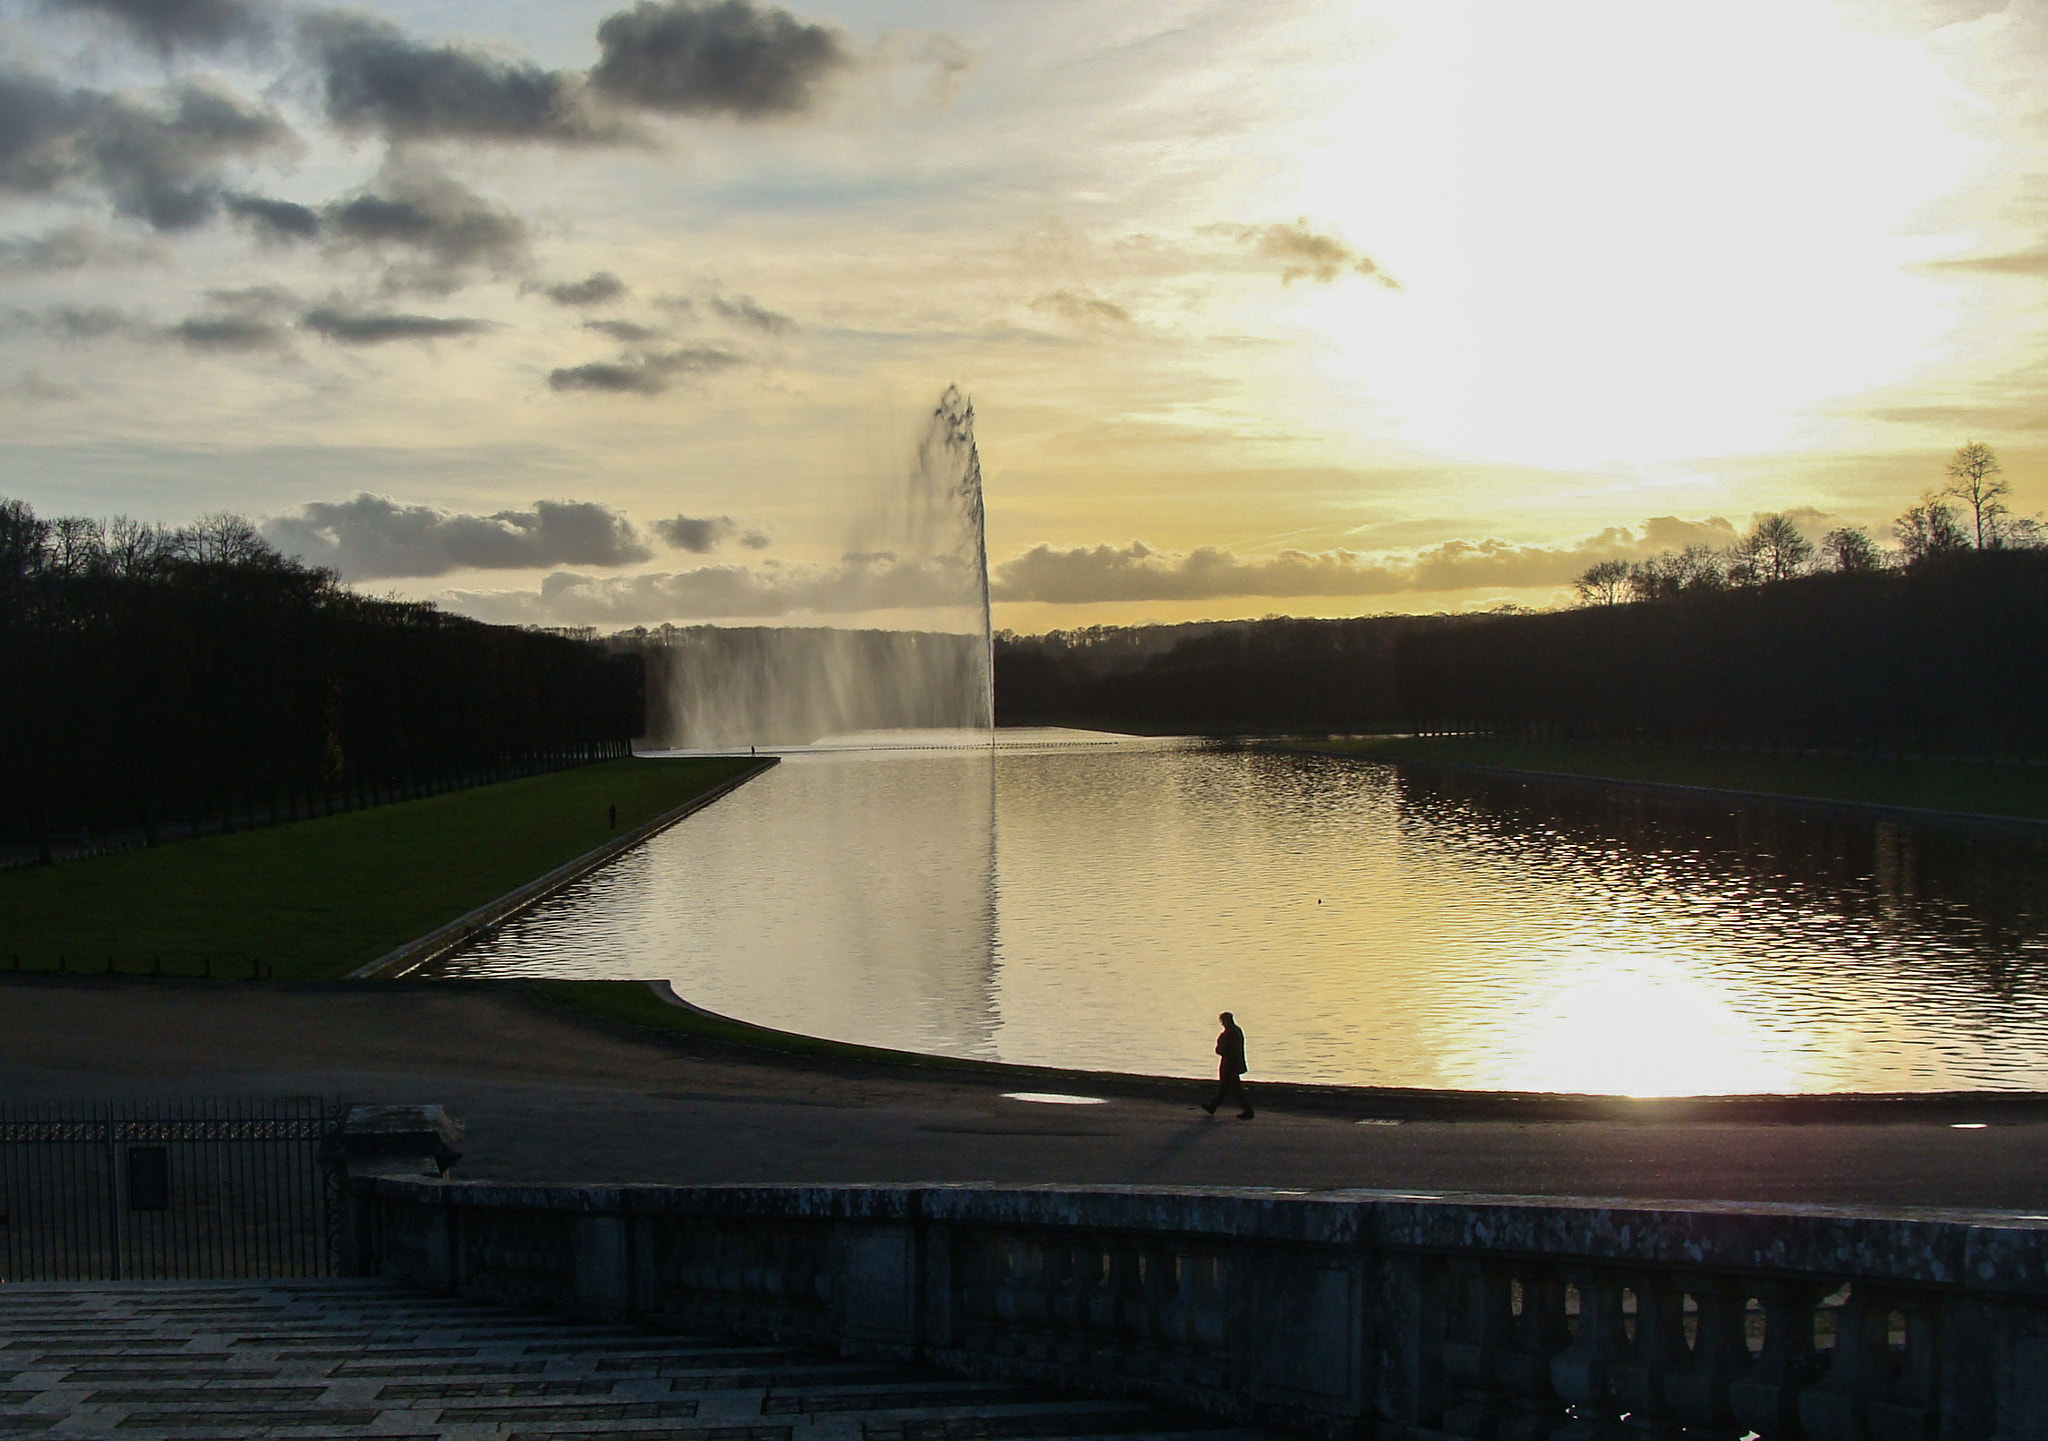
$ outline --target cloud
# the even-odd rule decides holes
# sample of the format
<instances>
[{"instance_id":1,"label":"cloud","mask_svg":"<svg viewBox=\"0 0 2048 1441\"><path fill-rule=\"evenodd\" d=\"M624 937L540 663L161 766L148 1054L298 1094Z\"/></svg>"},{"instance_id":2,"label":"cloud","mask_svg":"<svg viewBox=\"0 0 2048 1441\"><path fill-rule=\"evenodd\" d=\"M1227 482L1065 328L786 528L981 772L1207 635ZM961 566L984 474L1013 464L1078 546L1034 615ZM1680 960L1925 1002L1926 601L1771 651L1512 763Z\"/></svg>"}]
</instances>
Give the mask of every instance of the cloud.
<instances>
[{"instance_id":1,"label":"cloud","mask_svg":"<svg viewBox=\"0 0 2048 1441\"><path fill-rule=\"evenodd\" d=\"M736 528L729 517L693 518L686 515L678 515L672 518L654 521L653 529L670 547L694 553L709 553Z\"/></svg>"},{"instance_id":2,"label":"cloud","mask_svg":"<svg viewBox=\"0 0 2048 1441\"><path fill-rule=\"evenodd\" d=\"M287 327L265 317L248 313L191 317L169 328L168 335L190 349L216 353L245 353L283 348L290 342Z\"/></svg>"},{"instance_id":3,"label":"cloud","mask_svg":"<svg viewBox=\"0 0 2048 1441\"><path fill-rule=\"evenodd\" d=\"M46 8L62 12L95 15L117 21L145 44L165 55L180 49L218 49L234 43L257 43L270 36L273 18L270 6L259 0L42 0Z\"/></svg>"},{"instance_id":4,"label":"cloud","mask_svg":"<svg viewBox=\"0 0 2048 1441\"><path fill-rule=\"evenodd\" d=\"M529 238L525 222L490 203L452 178L422 167L392 166L377 187L327 208L323 226L342 244L378 250L403 249L419 258L389 280L413 289L443 290L454 287L472 268L501 272L521 267L527 262Z\"/></svg>"},{"instance_id":5,"label":"cloud","mask_svg":"<svg viewBox=\"0 0 2048 1441\"><path fill-rule=\"evenodd\" d=\"M1063 289L1039 296L1029 303L1032 310L1051 313L1072 322L1129 324L1132 318L1124 308L1083 291Z\"/></svg>"},{"instance_id":6,"label":"cloud","mask_svg":"<svg viewBox=\"0 0 2048 1441\"><path fill-rule=\"evenodd\" d=\"M357 579L435 576L459 569L535 568L563 564L607 566L633 565L654 555L627 516L596 502L540 501L530 510L506 510L487 515L453 513L422 505L403 505L385 496L363 493L344 503L309 503L293 514L270 518L261 526L266 539L283 551Z\"/></svg>"},{"instance_id":7,"label":"cloud","mask_svg":"<svg viewBox=\"0 0 2048 1441\"><path fill-rule=\"evenodd\" d=\"M389 160L377 180L358 193L317 208L248 194L229 195L224 202L231 215L249 223L266 239L282 242L320 241L336 252L361 251L391 258L384 277L385 288L443 294L461 287L478 271L499 274L523 269L530 260L530 235L525 222L433 167L407 160Z\"/></svg>"},{"instance_id":8,"label":"cloud","mask_svg":"<svg viewBox=\"0 0 2048 1441\"><path fill-rule=\"evenodd\" d=\"M643 344L659 338L665 333L660 329L624 320L587 320L582 323L582 328L603 334L623 344Z\"/></svg>"},{"instance_id":9,"label":"cloud","mask_svg":"<svg viewBox=\"0 0 2048 1441\"><path fill-rule=\"evenodd\" d=\"M362 11L311 12L300 23L300 43L317 68L326 114L343 131L372 132L399 141L441 139L535 141L573 144L614 143L628 136L620 120L595 113L587 103L582 78L570 72L546 70L530 62L504 59L471 45L419 43L391 23Z\"/></svg>"},{"instance_id":10,"label":"cloud","mask_svg":"<svg viewBox=\"0 0 2048 1441\"><path fill-rule=\"evenodd\" d=\"M265 239L281 241L307 240L318 236L321 225L321 215L310 207L292 202L245 194L229 194L223 197L223 206L231 216L251 223Z\"/></svg>"},{"instance_id":11,"label":"cloud","mask_svg":"<svg viewBox=\"0 0 2048 1441\"><path fill-rule=\"evenodd\" d=\"M93 267L109 267L144 263L162 259L166 253L160 244L149 241L129 241L84 224L71 224L37 235L0 239L0 273L43 273L72 271Z\"/></svg>"},{"instance_id":12,"label":"cloud","mask_svg":"<svg viewBox=\"0 0 2048 1441\"><path fill-rule=\"evenodd\" d=\"M161 231L187 230L211 218L220 204L224 164L294 147L297 138L274 109L248 102L210 80L186 80L148 100L127 93L65 88L43 76L15 69L0 72L0 188L26 194L49 194L80 185L102 191L118 213L141 220Z\"/></svg>"},{"instance_id":13,"label":"cloud","mask_svg":"<svg viewBox=\"0 0 2048 1441\"><path fill-rule=\"evenodd\" d=\"M650 395L662 393L680 384L745 364L744 358L718 346L691 346L671 351L632 355L616 360L555 369L549 375L549 387L558 392L580 391Z\"/></svg>"},{"instance_id":14,"label":"cloud","mask_svg":"<svg viewBox=\"0 0 2048 1441\"><path fill-rule=\"evenodd\" d=\"M1724 546L1737 538L1733 525L1719 517L1697 522L1666 516L1645 521L1640 535L1625 527L1612 527L1568 546L1530 546L1497 539L1448 541L1404 556L1378 557L1343 549L1313 553L1290 550L1268 558L1242 558L1219 548L1203 548L1183 554L1163 552L1136 541L1123 548L1104 544L1063 549L1041 544L997 566L992 579L992 597L998 601L1082 604L1118 601L1196 600L1250 596L1284 598L1363 596L1483 588L1526 588L1564 585L1594 562L1614 557L1635 558L1693 544Z\"/></svg>"},{"instance_id":15,"label":"cloud","mask_svg":"<svg viewBox=\"0 0 2048 1441\"><path fill-rule=\"evenodd\" d=\"M741 531L731 517L693 518L683 514L654 522L653 529L672 548L700 554L709 553L727 540L735 537L742 546L755 550L766 549L770 544L769 537L757 530Z\"/></svg>"},{"instance_id":16,"label":"cloud","mask_svg":"<svg viewBox=\"0 0 2048 1441\"><path fill-rule=\"evenodd\" d=\"M1312 231L1304 218L1290 224L1269 224L1257 226L1223 227L1262 257L1281 263L1283 284L1304 278L1328 284L1347 272L1378 280L1385 287L1398 289L1398 283L1381 271L1376 262L1337 237Z\"/></svg>"},{"instance_id":17,"label":"cloud","mask_svg":"<svg viewBox=\"0 0 2048 1441\"><path fill-rule=\"evenodd\" d=\"M744 120L795 117L815 110L824 86L853 64L853 55L842 32L748 0L643 0L603 20L596 33L602 57L590 73L591 84L609 99L671 114L718 115Z\"/></svg>"},{"instance_id":18,"label":"cloud","mask_svg":"<svg viewBox=\"0 0 2048 1441\"><path fill-rule=\"evenodd\" d=\"M152 337L157 330L147 318L107 306L56 305L40 309L15 307L0 313L0 334L19 335L27 334L40 335L66 341L92 341L117 338L143 339Z\"/></svg>"},{"instance_id":19,"label":"cloud","mask_svg":"<svg viewBox=\"0 0 2048 1441\"><path fill-rule=\"evenodd\" d=\"M797 325L790 317L761 307L749 297L744 295L729 298L713 295L708 302L709 307L720 317L737 325L779 335L795 330Z\"/></svg>"},{"instance_id":20,"label":"cloud","mask_svg":"<svg viewBox=\"0 0 2048 1441\"><path fill-rule=\"evenodd\" d=\"M544 293L557 304L576 307L606 305L624 298L628 291L627 285L615 274L608 271L597 271L580 281L559 283L544 288Z\"/></svg>"},{"instance_id":21,"label":"cloud","mask_svg":"<svg viewBox=\"0 0 2048 1441\"><path fill-rule=\"evenodd\" d=\"M430 340L474 335L495 328L493 322L463 317L438 317L414 314L353 312L333 307L320 307L306 313L302 322L310 329L335 342L353 345L379 344L397 340Z\"/></svg>"},{"instance_id":22,"label":"cloud","mask_svg":"<svg viewBox=\"0 0 2048 1441\"><path fill-rule=\"evenodd\" d=\"M853 561L834 566L764 564L758 568L722 564L685 571L598 578L565 570L547 576L538 591L458 591L436 598L444 605L463 613L509 623L567 624L621 627L670 621L777 617L801 613L848 615L883 610L931 611L979 604L978 579L964 562L940 559L921 561Z\"/></svg>"},{"instance_id":23,"label":"cloud","mask_svg":"<svg viewBox=\"0 0 2048 1441\"><path fill-rule=\"evenodd\" d=\"M2030 250L1985 256L1930 262L1918 267L1927 270L2016 275L2048 278L2048 246L2042 246Z\"/></svg>"}]
</instances>

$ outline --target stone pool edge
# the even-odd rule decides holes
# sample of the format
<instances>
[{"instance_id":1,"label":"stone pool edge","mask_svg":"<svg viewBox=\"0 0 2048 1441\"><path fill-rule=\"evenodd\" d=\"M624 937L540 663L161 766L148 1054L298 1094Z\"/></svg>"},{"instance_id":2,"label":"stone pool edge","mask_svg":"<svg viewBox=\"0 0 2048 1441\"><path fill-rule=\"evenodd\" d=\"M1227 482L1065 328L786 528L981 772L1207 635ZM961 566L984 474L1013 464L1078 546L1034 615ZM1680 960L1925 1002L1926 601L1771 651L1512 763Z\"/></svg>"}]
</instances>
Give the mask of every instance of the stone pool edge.
<instances>
[{"instance_id":1,"label":"stone pool edge","mask_svg":"<svg viewBox=\"0 0 2048 1441\"><path fill-rule=\"evenodd\" d=\"M1261 1111L1344 1116L1361 1122L1590 1122L1768 1124L2048 1124L2048 1091L1850 1092L1667 1097L1352 1086L1252 1079L1252 1086ZM774 1057L795 1069L875 1071L1007 1089L1055 1089L1111 1099L1142 1099L1194 1103L1215 1086L1212 1079L1070 1069L945 1056L860 1045L766 1027L708 1010L678 995L666 979L636 983L696 1025L678 1029L687 1034Z\"/></svg>"}]
</instances>

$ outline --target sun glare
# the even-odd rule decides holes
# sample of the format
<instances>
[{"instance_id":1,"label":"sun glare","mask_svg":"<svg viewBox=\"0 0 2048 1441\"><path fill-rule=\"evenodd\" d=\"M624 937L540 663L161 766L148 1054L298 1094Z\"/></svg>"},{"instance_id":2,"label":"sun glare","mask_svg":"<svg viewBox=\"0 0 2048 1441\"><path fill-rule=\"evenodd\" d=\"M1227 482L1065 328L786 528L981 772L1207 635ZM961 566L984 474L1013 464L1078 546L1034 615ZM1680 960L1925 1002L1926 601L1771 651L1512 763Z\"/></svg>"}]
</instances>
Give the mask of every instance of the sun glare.
<instances>
[{"instance_id":1,"label":"sun glare","mask_svg":"<svg viewBox=\"0 0 2048 1441\"><path fill-rule=\"evenodd\" d=\"M1802 1089L1800 1070L1790 1059L1787 1040L1764 1031L1730 1005L1723 990L1703 982L1675 958L1646 955L1626 964L1609 955L1586 954L1556 957L1555 964L1538 967L1545 979L1519 1005L1506 1008L1523 1019L1510 1033L1489 1035L1487 1063L1498 1075L1478 1084L1559 1092L1645 1096L1787 1092Z\"/></svg>"},{"instance_id":2,"label":"sun glare","mask_svg":"<svg viewBox=\"0 0 2048 1441\"><path fill-rule=\"evenodd\" d=\"M1397 294L1362 284L1296 289L1290 300L1302 324L1323 334L1329 381L1407 440L1465 456L1552 467L1650 464L1794 443L1804 415L1822 403L1910 374L1952 325L1942 290L1906 270L1927 251L1900 230L1964 177L1969 148L1944 123L1948 81L1913 45L1849 31L1817 0L1745 0L1705 8L1590 0L1552 6L1424 0L1398 9L1401 37L1363 65L1354 95L1304 169L1299 209L1355 238L1403 287Z\"/></svg>"}]
</instances>

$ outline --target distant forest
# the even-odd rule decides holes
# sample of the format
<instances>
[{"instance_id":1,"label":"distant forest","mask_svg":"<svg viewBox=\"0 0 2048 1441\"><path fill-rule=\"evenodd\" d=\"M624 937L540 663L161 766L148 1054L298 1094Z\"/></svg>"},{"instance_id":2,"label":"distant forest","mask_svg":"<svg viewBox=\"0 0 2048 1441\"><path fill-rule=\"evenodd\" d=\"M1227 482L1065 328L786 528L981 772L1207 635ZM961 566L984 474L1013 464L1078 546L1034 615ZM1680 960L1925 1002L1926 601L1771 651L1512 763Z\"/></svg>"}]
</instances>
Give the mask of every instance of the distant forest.
<instances>
[{"instance_id":1,"label":"distant forest","mask_svg":"<svg viewBox=\"0 0 2048 1441\"><path fill-rule=\"evenodd\" d=\"M996 690L999 723L1213 734L1418 732L1740 745L1939 755L2048 757L2048 551L2018 545L1934 548L1902 562L1656 588L1621 585L1570 610L1329 620L1292 619L1062 631L1035 638L999 637Z\"/></svg>"},{"instance_id":2,"label":"distant forest","mask_svg":"<svg viewBox=\"0 0 2048 1441\"><path fill-rule=\"evenodd\" d=\"M22 502L0 500L0 844L31 845L47 860L53 833L128 831L145 840L309 815L625 752L643 724L641 661L587 642L455 617L427 605L366 597L269 547L245 518L217 514L180 530L129 522L39 518Z\"/></svg>"}]
</instances>

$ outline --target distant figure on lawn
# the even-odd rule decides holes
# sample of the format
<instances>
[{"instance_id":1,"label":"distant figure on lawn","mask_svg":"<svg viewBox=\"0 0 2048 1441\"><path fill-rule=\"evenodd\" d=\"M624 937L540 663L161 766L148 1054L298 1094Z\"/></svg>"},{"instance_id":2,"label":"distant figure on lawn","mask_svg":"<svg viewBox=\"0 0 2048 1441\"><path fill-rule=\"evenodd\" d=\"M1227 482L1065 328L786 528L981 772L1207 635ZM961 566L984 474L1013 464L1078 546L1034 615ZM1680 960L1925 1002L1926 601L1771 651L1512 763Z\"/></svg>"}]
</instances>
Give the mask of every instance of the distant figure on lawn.
<instances>
[{"instance_id":1,"label":"distant figure on lawn","mask_svg":"<svg viewBox=\"0 0 2048 1441\"><path fill-rule=\"evenodd\" d=\"M611 803L608 807L608 827L616 830L617 812L616 803Z\"/></svg>"},{"instance_id":2,"label":"distant figure on lawn","mask_svg":"<svg viewBox=\"0 0 2048 1441\"><path fill-rule=\"evenodd\" d=\"M1201 1107L1212 1116L1224 1100L1234 1096L1240 1105L1239 1119L1254 1119L1254 1111L1241 1079L1248 1069L1245 1053L1245 1036L1229 1011L1218 1016L1223 1029L1217 1038L1214 1049L1219 1058L1219 1089L1215 1098Z\"/></svg>"}]
</instances>

